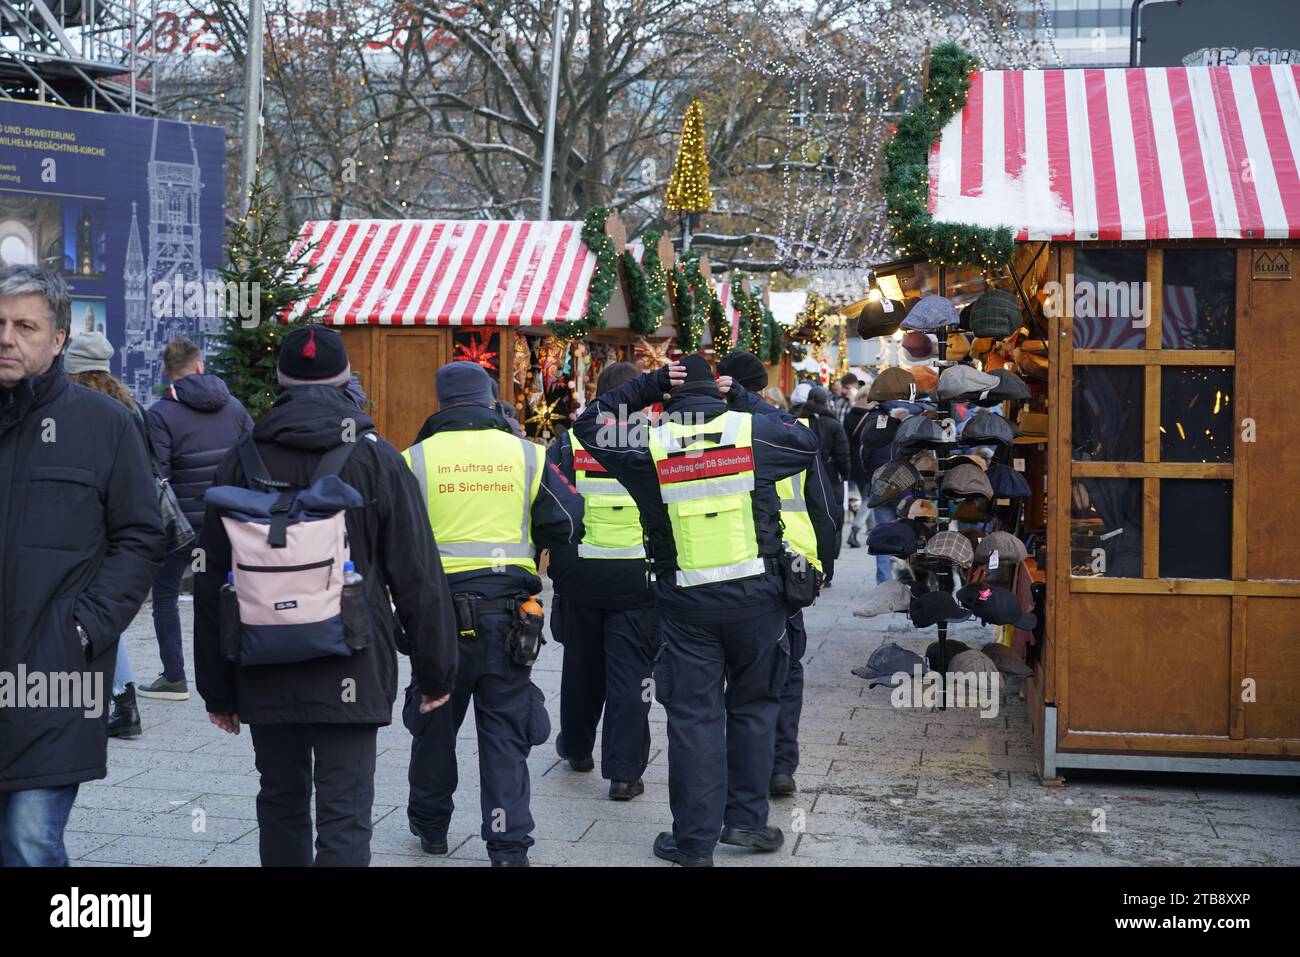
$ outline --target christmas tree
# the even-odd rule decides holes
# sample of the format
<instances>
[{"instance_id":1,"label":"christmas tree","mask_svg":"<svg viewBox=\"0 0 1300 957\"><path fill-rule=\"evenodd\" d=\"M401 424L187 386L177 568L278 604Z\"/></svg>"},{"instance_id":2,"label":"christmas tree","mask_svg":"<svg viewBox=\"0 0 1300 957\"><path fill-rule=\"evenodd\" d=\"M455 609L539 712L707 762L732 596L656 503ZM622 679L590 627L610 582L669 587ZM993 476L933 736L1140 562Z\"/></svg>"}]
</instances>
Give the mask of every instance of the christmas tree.
<instances>
[{"instance_id":1,"label":"christmas tree","mask_svg":"<svg viewBox=\"0 0 1300 957\"><path fill-rule=\"evenodd\" d=\"M324 313L325 302L304 310L290 322L285 320L290 308L315 296L317 286L303 281L312 268L308 260L313 244L295 247L295 237L283 230L279 202L271 193L268 185L259 178L252 191L249 212L231 228L224 267L220 271L224 282L239 284L241 302L256 302L253 315L225 315L217 348L211 357L211 370L221 377L255 420L270 409L279 390L275 364L283 338L301 323L318 320Z\"/></svg>"},{"instance_id":2,"label":"christmas tree","mask_svg":"<svg viewBox=\"0 0 1300 957\"><path fill-rule=\"evenodd\" d=\"M666 206L671 212L698 213L708 211L713 206L709 182L710 170L705 146L702 108L699 99L694 99L686 113L683 124L681 138L666 196Z\"/></svg>"}]
</instances>

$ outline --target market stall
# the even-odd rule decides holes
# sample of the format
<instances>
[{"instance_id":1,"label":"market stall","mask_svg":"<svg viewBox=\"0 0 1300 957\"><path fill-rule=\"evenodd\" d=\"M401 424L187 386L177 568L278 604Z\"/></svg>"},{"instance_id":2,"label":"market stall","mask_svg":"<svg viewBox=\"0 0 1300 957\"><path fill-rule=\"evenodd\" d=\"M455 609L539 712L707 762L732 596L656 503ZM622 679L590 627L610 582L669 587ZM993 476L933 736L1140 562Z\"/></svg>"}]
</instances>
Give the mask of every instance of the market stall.
<instances>
[{"instance_id":1,"label":"market stall","mask_svg":"<svg viewBox=\"0 0 1300 957\"><path fill-rule=\"evenodd\" d=\"M1012 455L1034 491L1018 531L1029 546L1022 571L1038 589L1042 619L1021 651L1033 669L1026 686L1041 773L1048 778L1073 767L1300 774L1300 519L1300 451L1290 429L1295 390L1289 366L1299 351L1297 254L1300 250L1300 105L1295 66L1243 66L1136 70L975 71L966 91L946 77L915 115L937 124L927 158L911 173L901 144L892 156L891 217L909 257L876 267L880 293L911 310L933 296L950 297L955 307L992 289L1015 302L1019 329L983 349L981 366L1012 368L1035 389L1029 400L1005 411L1022 426Z\"/></svg>"},{"instance_id":2,"label":"market stall","mask_svg":"<svg viewBox=\"0 0 1300 957\"><path fill-rule=\"evenodd\" d=\"M305 306L325 304L325 322L338 326L373 408L378 429L399 444L412 440L426 417L438 409L433 386L435 370L451 361L477 361L493 375L504 400L515 404L528 433L545 439L594 388L595 380L606 361L657 361L674 330L666 276L675 268L671 243L660 237L629 247L619 218L600 210L583 222L407 220L312 221L303 225L299 238L314 247L309 255L318 292Z\"/></svg>"}]
</instances>

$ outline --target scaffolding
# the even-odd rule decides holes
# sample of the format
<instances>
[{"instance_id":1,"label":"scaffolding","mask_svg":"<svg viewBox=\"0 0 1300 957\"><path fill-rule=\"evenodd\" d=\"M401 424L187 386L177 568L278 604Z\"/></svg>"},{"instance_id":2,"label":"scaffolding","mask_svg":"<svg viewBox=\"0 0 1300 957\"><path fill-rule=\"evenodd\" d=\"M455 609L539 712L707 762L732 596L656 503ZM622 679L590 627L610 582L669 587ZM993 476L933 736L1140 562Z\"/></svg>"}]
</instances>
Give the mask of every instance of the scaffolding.
<instances>
[{"instance_id":1,"label":"scaffolding","mask_svg":"<svg viewBox=\"0 0 1300 957\"><path fill-rule=\"evenodd\" d=\"M158 0L0 0L0 97L122 113L154 115L156 111L154 58Z\"/></svg>"}]
</instances>

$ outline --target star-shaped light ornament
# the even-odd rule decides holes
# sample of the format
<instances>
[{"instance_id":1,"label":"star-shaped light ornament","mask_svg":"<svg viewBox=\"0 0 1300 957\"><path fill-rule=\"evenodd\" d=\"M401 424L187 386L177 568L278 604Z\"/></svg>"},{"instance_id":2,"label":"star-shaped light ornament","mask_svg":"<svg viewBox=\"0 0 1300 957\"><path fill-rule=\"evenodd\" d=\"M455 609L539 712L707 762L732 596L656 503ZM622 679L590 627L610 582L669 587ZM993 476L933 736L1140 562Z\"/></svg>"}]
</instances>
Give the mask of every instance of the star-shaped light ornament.
<instances>
[{"instance_id":1,"label":"star-shaped light ornament","mask_svg":"<svg viewBox=\"0 0 1300 957\"><path fill-rule=\"evenodd\" d=\"M455 355L453 361L468 361L477 363L490 373L495 373L498 369L495 361L499 352L487 350L487 343L478 333L474 333L469 346L459 343L455 344Z\"/></svg>"}]
</instances>

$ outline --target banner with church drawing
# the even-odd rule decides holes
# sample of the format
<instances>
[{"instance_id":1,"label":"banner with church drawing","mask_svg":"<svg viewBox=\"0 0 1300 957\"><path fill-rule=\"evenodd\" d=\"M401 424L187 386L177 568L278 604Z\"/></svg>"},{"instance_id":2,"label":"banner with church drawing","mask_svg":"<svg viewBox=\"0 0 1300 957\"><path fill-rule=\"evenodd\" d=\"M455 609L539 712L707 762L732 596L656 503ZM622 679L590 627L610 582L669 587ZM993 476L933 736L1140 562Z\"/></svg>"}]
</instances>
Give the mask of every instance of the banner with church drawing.
<instances>
[{"instance_id":1,"label":"banner with church drawing","mask_svg":"<svg viewBox=\"0 0 1300 957\"><path fill-rule=\"evenodd\" d=\"M72 333L102 331L116 347L113 368L139 402L149 405L162 378L161 353L168 340L185 335L202 345L220 329L215 297L190 293L218 286L224 244L225 132L217 127L0 100L0 265L34 262L63 274L73 293ZM155 295L163 288L186 291L185 306L202 301L204 308L179 308L180 297ZM176 298L178 308L157 308Z\"/></svg>"}]
</instances>

